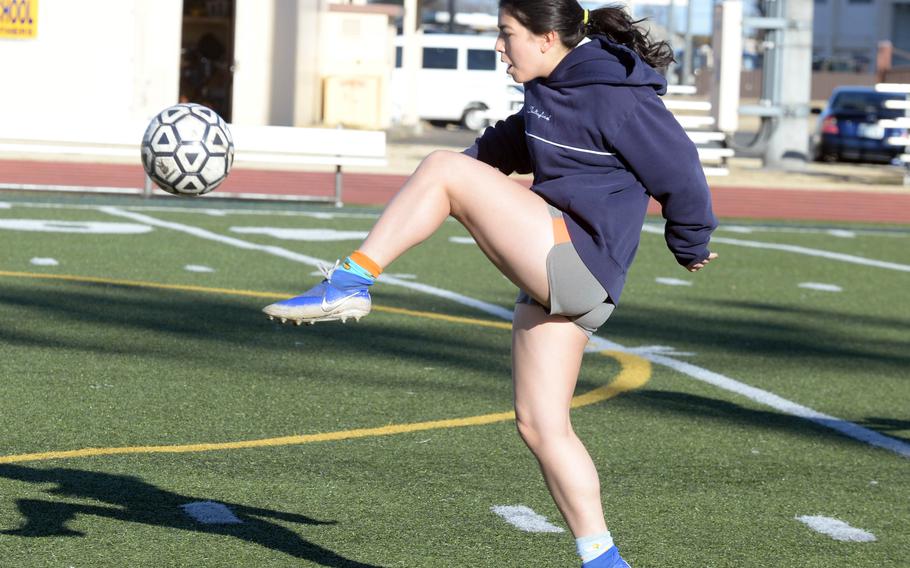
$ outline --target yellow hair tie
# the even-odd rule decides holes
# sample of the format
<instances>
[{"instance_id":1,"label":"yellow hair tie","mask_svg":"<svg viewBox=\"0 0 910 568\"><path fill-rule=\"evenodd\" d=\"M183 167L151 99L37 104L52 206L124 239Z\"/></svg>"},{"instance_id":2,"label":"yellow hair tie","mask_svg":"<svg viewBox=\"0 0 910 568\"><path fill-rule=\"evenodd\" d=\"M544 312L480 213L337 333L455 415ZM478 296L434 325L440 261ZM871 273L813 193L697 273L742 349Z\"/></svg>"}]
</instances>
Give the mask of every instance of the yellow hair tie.
<instances>
[{"instance_id":1,"label":"yellow hair tie","mask_svg":"<svg viewBox=\"0 0 910 568\"><path fill-rule=\"evenodd\" d=\"M585 26L588 22L589 18L589 13L588 9L584 9L583 25L584 24Z\"/></svg>"}]
</instances>

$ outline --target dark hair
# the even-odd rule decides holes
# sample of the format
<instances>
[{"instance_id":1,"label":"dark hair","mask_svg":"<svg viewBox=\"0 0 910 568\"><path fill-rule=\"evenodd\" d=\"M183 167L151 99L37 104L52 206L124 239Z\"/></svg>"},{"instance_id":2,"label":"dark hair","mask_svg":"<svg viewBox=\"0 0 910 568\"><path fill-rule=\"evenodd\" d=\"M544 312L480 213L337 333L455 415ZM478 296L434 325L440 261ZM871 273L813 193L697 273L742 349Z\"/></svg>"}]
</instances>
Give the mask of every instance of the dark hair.
<instances>
[{"instance_id":1,"label":"dark hair","mask_svg":"<svg viewBox=\"0 0 910 568\"><path fill-rule=\"evenodd\" d=\"M651 41L648 31L643 31L638 25L642 20L633 20L622 6L612 5L602 7L589 12L587 23L584 23L585 11L576 0L499 0L499 8L507 12L533 33L541 35L551 31L556 31L564 45L569 48L573 48L588 35L603 35L615 43L623 45L637 53L646 63L655 68L664 68L675 60L670 44L665 41Z\"/></svg>"}]
</instances>

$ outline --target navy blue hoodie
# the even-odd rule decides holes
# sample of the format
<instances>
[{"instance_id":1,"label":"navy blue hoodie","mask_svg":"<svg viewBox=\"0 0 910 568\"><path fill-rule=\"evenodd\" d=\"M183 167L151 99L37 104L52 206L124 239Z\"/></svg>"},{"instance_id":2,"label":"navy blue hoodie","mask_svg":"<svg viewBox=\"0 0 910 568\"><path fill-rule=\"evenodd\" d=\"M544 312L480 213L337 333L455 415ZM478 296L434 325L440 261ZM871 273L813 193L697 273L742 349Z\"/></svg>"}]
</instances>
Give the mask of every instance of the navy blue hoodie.
<instances>
[{"instance_id":1,"label":"navy blue hoodie","mask_svg":"<svg viewBox=\"0 0 910 568\"><path fill-rule=\"evenodd\" d=\"M583 262L602 285L616 304L638 246L650 196L661 204L667 245L682 266L708 257L708 241L716 225L710 194L695 146L658 96L666 93L666 80L631 50L602 36L591 36L591 41L581 44L568 53L547 78L526 82L523 110L487 129L465 153L504 172L534 173L532 190L563 212L571 240Z\"/></svg>"}]
</instances>

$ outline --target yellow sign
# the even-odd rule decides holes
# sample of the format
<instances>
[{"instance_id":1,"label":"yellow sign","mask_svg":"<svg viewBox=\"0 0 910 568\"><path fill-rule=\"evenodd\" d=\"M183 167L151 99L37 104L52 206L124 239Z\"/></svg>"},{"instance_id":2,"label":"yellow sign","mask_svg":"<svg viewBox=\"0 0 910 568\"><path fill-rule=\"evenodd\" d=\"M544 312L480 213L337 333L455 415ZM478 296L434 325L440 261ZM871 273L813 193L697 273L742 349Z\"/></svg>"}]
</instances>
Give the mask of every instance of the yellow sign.
<instances>
[{"instance_id":1,"label":"yellow sign","mask_svg":"<svg viewBox=\"0 0 910 568\"><path fill-rule=\"evenodd\" d=\"M38 0L0 0L0 39L34 39L37 35L38 11Z\"/></svg>"}]
</instances>

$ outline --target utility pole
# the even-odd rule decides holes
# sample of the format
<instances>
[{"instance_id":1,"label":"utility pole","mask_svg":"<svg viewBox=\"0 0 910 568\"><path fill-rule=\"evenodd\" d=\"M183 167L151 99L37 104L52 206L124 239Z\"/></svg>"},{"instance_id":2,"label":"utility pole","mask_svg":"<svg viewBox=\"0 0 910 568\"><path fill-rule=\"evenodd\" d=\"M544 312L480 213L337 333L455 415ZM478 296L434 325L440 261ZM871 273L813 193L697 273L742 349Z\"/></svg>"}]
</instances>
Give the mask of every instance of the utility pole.
<instances>
[{"instance_id":1,"label":"utility pole","mask_svg":"<svg viewBox=\"0 0 910 568\"><path fill-rule=\"evenodd\" d=\"M766 17L746 18L742 24L746 27L765 31L761 105L740 107L740 114L762 117L763 126L768 128L769 133L763 156L763 167L782 169L803 169L809 160L809 106L811 93L813 0L762 0Z\"/></svg>"},{"instance_id":2,"label":"utility pole","mask_svg":"<svg viewBox=\"0 0 910 568\"><path fill-rule=\"evenodd\" d=\"M690 86L693 82L693 41L692 37L693 15L692 4L694 0L687 0L686 9L686 25L684 34L684 51L682 77L682 84Z\"/></svg>"},{"instance_id":3,"label":"utility pole","mask_svg":"<svg viewBox=\"0 0 910 568\"><path fill-rule=\"evenodd\" d=\"M420 132L420 123L417 107L418 103L417 96L417 75L421 62L420 47L417 40L419 11L419 0L404 0L402 66L406 79L405 99L403 103L401 121L402 126Z\"/></svg>"},{"instance_id":4,"label":"utility pole","mask_svg":"<svg viewBox=\"0 0 910 568\"><path fill-rule=\"evenodd\" d=\"M712 43L714 54L714 79L711 106L716 128L731 138L739 128L740 96L743 44L743 0L721 0L714 5L714 33Z\"/></svg>"},{"instance_id":5,"label":"utility pole","mask_svg":"<svg viewBox=\"0 0 910 568\"><path fill-rule=\"evenodd\" d=\"M676 44L675 33L676 35L675 12L675 0L669 0L667 23L668 40L675 53ZM671 62L668 66L666 71L668 82L671 84L675 84L679 81L677 81L676 71L677 65L675 62Z\"/></svg>"},{"instance_id":6,"label":"utility pole","mask_svg":"<svg viewBox=\"0 0 910 568\"><path fill-rule=\"evenodd\" d=\"M447 27L448 29L448 33L453 34L455 33L455 29L456 5L456 0L448 0L448 10L449 18Z\"/></svg>"}]
</instances>

